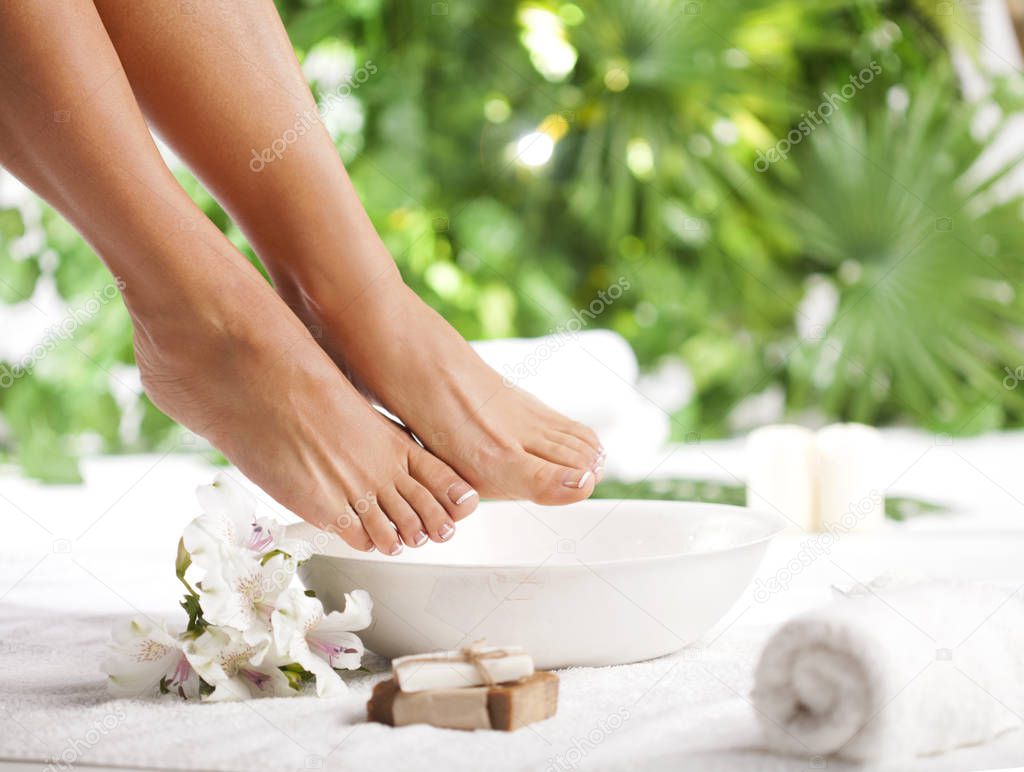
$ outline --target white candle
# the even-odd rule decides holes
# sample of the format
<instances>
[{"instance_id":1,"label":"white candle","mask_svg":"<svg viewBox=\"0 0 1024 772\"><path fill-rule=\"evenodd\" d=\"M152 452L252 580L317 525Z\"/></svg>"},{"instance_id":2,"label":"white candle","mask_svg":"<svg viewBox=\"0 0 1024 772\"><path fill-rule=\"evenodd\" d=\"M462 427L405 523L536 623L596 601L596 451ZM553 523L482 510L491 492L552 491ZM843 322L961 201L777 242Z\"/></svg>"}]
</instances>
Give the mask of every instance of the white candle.
<instances>
[{"instance_id":1,"label":"white candle","mask_svg":"<svg viewBox=\"0 0 1024 772\"><path fill-rule=\"evenodd\" d=\"M757 429L748 436L746 451L747 463L747 507L776 513L784 517L791 528L809 530L815 526L815 435L811 430L795 425L772 425Z\"/></svg>"},{"instance_id":2,"label":"white candle","mask_svg":"<svg viewBox=\"0 0 1024 772\"><path fill-rule=\"evenodd\" d=\"M837 531L870 530L881 525L885 519L884 496L884 482L880 461L882 446L881 433L875 428L861 424L849 423L831 425L818 431L816 438L818 466L818 527L823 530Z\"/></svg>"}]
</instances>

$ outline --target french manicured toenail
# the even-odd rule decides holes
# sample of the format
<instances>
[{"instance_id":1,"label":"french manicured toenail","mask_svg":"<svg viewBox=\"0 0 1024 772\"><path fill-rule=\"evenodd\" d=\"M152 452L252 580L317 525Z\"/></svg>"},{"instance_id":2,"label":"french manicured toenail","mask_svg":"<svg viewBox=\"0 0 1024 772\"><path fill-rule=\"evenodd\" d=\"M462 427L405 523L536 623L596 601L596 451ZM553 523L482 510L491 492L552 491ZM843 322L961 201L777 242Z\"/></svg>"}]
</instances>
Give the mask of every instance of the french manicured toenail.
<instances>
[{"instance_id":1,"label":"french manicured toenail","mask_svg":"<svg viewBox=\"0 0 1024 772\"><path fill-rule=\"evenodd\" d=\"M368 553L376 551L376 550L375 546L372 545L368 547L369 548L365 551L368 552Z\"/></svg>"},{"instance_id":2,"label":"french manicured toenail","mask_svg":"<svg viewBox=\"0 0 1024 772\"><path fill-rule=\"evenodd\" d=\"M599 482L603 479L604 473L604 466L598 466L594 471L595 476L595 480Z\"/></svg>"},{"instance_id":3,"label":"french manicured toenail","mask_svg":"<svg viewBox=\"0 0 1024 772\"><path fill-rule=\"evenodd\" d=\"M400 541L396 541L389 551L388 554L392 556L395 556L401 553L403 549L403 545Z\"/></svg>"},{"instance_id":4,"label":"french manicured toenail","mask_svg":"<svg viewBox=\"0 0 1024 772\"><path fill-rule=\"evenodd\" d=\"M450 500L456 505L460 505L467 501L471 498L478 495L476 491L467 483L460 481L449 486L447 493Z\"/></svg>"},{"instance_id":5,"label":"french manicured toenail","mask_svg":"<svg viewBox=\"0 0 1024 772\"><path fill-rule=\"evenodd\" d=\"M424 531L420 530L416 535L414 539L414 547L420 547L427 542L429 537Z\"/></svg>"},{"instance_id":6,"label":"french manicured toenail","mask_svg":"<svg viewBox=\"0 0 1024 772\"><path fill-rule=\"evenodd\" d=\"M446 541L453 535L455 530L454 525L446 521L440 528L438 532L439 537L442 541Z\"/></svg>"},{"instance_id":7,"label":"french manicured toenail","mask_svg":"<svg viewBox=\"0 0 1024 772\"><path fill-rule=\"evenodd\" d=\"M571 472L566 475L563 484L567 487L581 489L586 485L593 473L589 469L580 476L578 472Z\"/></svg>"}]
</instances>

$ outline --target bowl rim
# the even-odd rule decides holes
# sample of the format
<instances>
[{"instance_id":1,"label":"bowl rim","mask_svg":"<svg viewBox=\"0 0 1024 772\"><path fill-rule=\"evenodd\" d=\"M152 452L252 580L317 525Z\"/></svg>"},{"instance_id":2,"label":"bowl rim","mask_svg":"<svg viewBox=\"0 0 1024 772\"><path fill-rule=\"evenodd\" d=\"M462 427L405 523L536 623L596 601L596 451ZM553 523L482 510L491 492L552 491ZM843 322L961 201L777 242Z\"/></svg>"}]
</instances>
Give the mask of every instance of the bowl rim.
<instances>
[{"instance_id":1,"label":"bowl rim","mask_svg":"<svg viewBox=\"0 0 1024 772\"><path fill-rule=\"evenodd\" d=\"M325 552L314 552L309 559L322 558L392 566L396 568L431 568L449 570L487 570L491 571L531 569L536 572L576 570L600 566L635 565L665 562L688 557L702 557L718 555L767 543L787 528L782 516L766 510L737 505L695 501L683 501L656 499L588 499L569 506L600 502L612 504L613 509L623 504L666 505L686 505L716 510L722 514L738 514L760 521L767 528L766 533L758 537L735 542L724 547L715 547L661 555L651 555L636 557L622 557L548 565L546 560L538 563L531 561L507 561L488 563L467 563L447 564L431 560L394 560L377 552L356 552L351 555L332 555ZM298 529L317 528L306 521L286 525L286 533L290 539ZM487 504L509 505L518 503L510 500L483 502ZM518 502L529 506L542 506L527 502ZM558 507L543 507L550 510ZM330 534L340 540L340 536ZM415 555L414 551L406 554Z\"/></svg>"}]
</instances>

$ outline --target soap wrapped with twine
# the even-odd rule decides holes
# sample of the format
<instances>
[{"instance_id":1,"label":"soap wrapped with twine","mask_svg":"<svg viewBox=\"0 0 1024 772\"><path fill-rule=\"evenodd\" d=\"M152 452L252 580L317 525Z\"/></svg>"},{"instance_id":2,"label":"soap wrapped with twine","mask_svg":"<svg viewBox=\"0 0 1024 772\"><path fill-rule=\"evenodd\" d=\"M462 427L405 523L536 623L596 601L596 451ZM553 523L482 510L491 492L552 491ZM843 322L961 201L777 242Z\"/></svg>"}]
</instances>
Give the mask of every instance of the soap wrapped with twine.
<instances>
[{"instance_id":1,"label":"soap wrapped with twine","mask_svg":"<svg viewBox=\"0 0 1024 772\"><path fill-rule=\"evenodd\" d=\"M532 658L519 647L488 647L478 641L461 649L397 658L393 663L394 677L376 685L367 706L369 720L396 726L427 724L438 727L464 730L491 729L510 731L554 715L557 709L558 679L554 673L535 672Z\"/></svg>"},{"instance_id":2,"label":"soap wrapped with twine","mask_svg":"<svg viewBox=\"0 0 1024 772\"><path fill-rule=\"evenodd\" d=\"M489 647L478 641L461 649L401 657L393 661L394 676L401 690L408 693L438 689L456 689L480 686L491 686L502 683L517 681L534 674L533 658L519 647Z\"/></svg>"}]
</instances>

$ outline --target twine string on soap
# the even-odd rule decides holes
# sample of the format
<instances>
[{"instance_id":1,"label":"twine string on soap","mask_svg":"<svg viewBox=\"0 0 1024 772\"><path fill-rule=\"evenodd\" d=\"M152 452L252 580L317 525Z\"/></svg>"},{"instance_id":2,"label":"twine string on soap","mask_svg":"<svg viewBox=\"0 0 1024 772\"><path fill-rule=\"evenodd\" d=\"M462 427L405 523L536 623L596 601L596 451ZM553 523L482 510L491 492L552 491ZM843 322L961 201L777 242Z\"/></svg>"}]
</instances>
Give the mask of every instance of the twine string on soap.
<instances>
[{"instance_id":1,"label":"twine string on soap","mask_svg":"<svg viewBox=\"0 0 1024 772\"><path fill-rule=\"evenodd\" d=\"M454 652L447 653L447 656L429 655L405 659L400 667L421 663L437 663L464 662L474 667L484 685L489 687L497 684L484 664L484 660L493 659L500 659L508 656L513 653L501 648L486 652L481 650L484 641L479 640Z\"/></svg>"}]
</instances>

